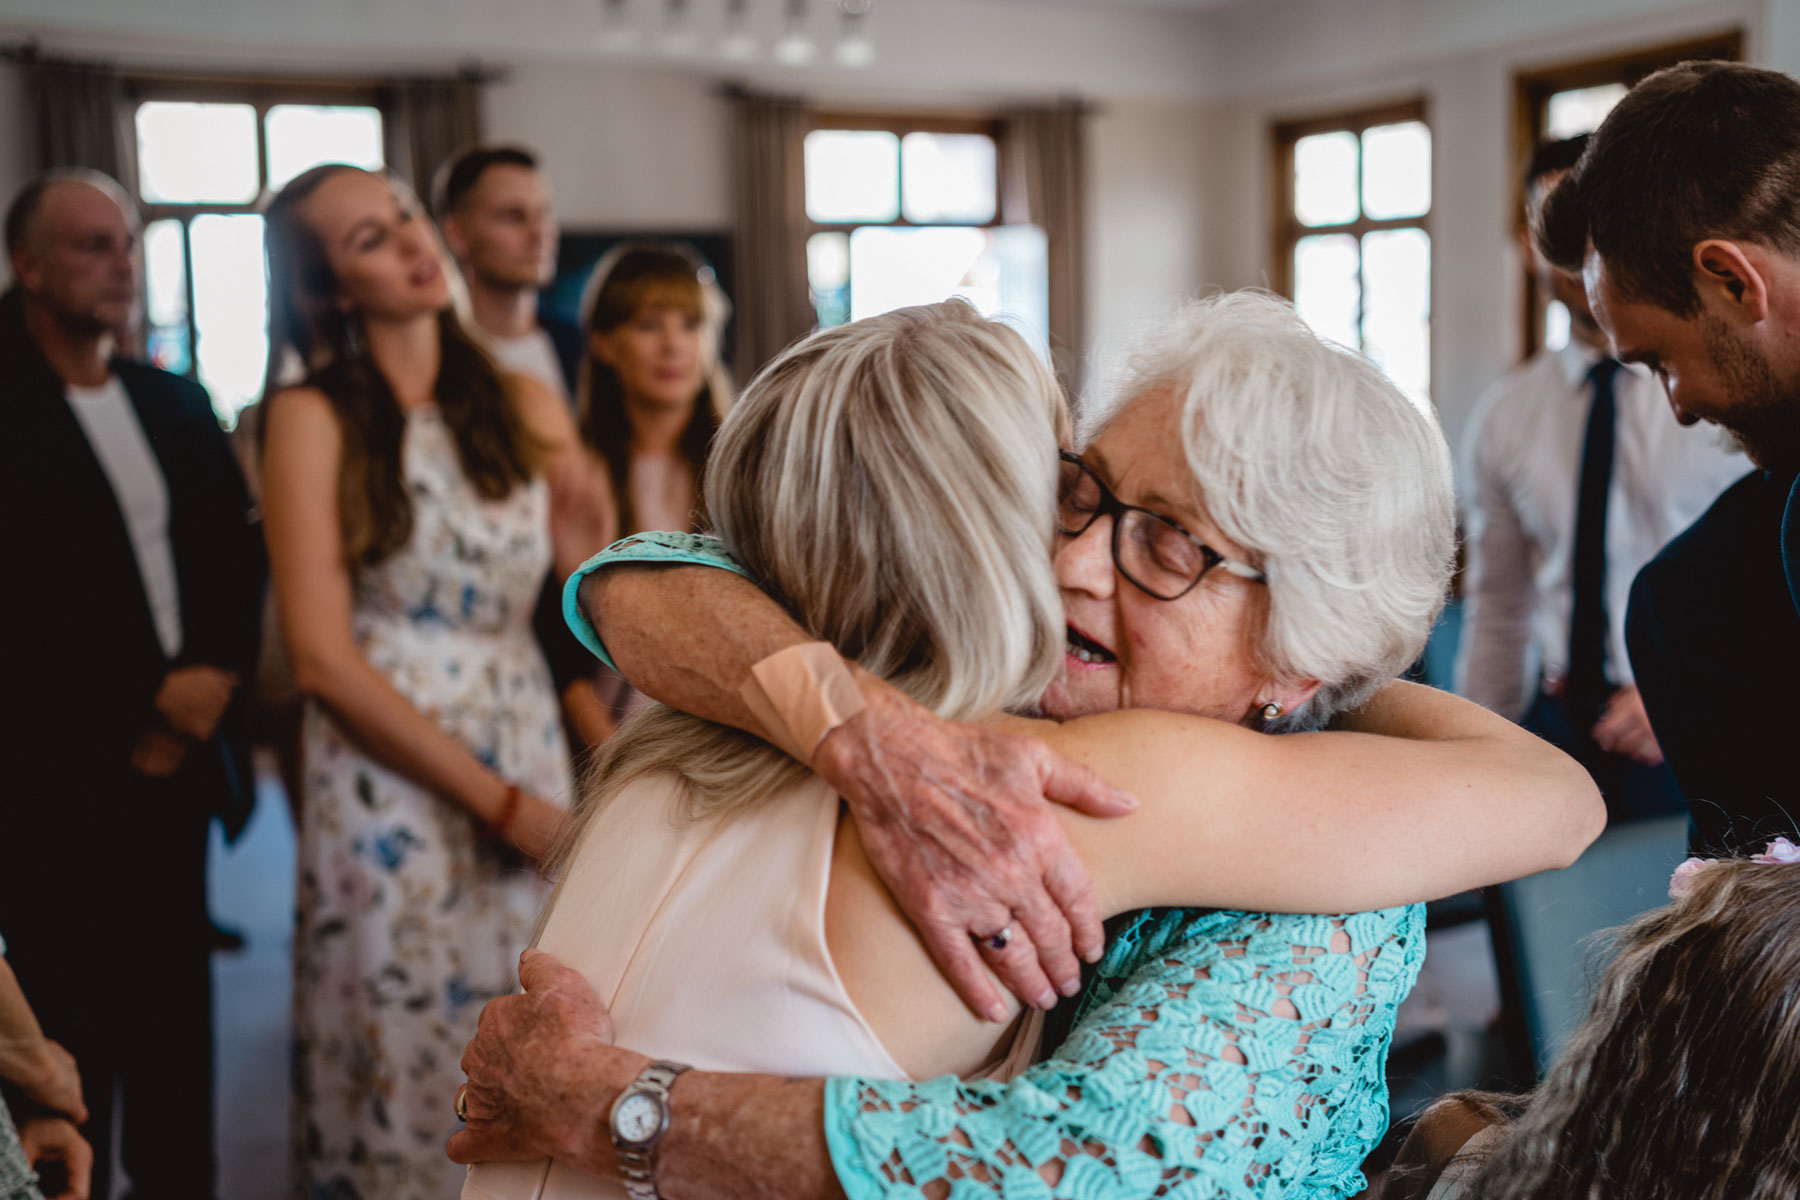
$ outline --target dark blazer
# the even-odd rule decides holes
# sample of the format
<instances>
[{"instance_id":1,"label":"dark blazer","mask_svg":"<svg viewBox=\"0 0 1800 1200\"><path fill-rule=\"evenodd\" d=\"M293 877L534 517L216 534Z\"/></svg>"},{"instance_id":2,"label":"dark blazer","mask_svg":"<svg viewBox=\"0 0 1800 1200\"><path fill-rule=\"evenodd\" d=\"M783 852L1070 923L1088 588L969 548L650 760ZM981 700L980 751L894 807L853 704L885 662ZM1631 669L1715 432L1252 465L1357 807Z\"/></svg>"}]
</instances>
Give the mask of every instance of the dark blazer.
<instances>
[{"instance_id":1,"label":"dark blazer","mask_svg":"<svg viewBox=\"0 0 1800 1200\"><path fill-rule=\"evenodd\" d=\"M12 787L0 791L0 842L19 847L16 836L92 836L129 781L129 755L139 735L153 721L153 700L168 670L191 663L217 666L251 679L258 646L267 557L242 473L203 388L185 379L128 359L113 362L161 468L170 495L169 532L179 591L184 640L177 659L168 659L157 636L124 518L100 462L66 400L65 387L25 331L17 291L0 298L0 411L5 413L0 463L9 549L0 630L12 696L0 735ZM181 790L240 828L253 793L239 713L233 713L213 741L191 748L180 772Z\"/></svg>"},{"instance_id":2,"label":"dark blazer","mask_svg":"<svg viewBox=\"0 0 1800 1200\"><path fill-rule=\"evenodd\" d=\"M1800 502L1793 478L1753 472L1725 491L1709 510L1642 569L1632 588L1627 620L1627 642L1634 673L1654 731L1691 811L1695 851L1710 854L1756 852L1773 836L1800 832L1800 775L1795 769L1793 680L1800 679L1800 617L1790 580L1798 573L1784 561L1784 543L1800 548Z\"/></svg>"}]
</instances>

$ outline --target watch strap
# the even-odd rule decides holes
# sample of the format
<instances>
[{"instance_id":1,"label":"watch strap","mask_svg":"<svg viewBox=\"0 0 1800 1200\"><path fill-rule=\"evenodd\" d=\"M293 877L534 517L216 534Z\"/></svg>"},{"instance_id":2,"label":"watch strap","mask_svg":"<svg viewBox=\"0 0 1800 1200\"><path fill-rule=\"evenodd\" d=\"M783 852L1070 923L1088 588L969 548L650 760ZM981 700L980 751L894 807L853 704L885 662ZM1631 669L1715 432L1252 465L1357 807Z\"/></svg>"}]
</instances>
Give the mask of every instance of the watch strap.
<instances>
[{"instance_id":1,"label":"watch strap","mask_svg":"<svg viewBox=\"0 0 1800 1200\"><path fill-rule=\"evenodd\" d=\"M666 1060L657 1060L646 1067L620 1097L620 1103L626 1097L640 1092L652 1094L658 1098L664 1113L663 1126L648 1145L630 1146L621 1142L616 1129L609 1119L609 1131L618 1156L620 1179L631 1200L662 1200L656 1187L654 1173L656 1145L669 1123L672 1086L679 1075L689 1069L688 1065Z\"/></svg>"}]
</instances>

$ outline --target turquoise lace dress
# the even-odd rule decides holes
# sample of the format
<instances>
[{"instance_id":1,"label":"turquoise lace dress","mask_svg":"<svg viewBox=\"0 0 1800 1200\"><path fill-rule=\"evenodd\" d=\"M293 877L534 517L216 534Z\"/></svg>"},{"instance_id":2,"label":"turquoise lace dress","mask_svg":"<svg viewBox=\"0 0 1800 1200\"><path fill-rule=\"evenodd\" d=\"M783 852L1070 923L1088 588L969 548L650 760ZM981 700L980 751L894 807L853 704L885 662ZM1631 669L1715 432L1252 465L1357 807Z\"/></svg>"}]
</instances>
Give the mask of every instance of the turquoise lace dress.
<instances>
[{"instance_id":1,"label":"turquoise lace dress","mask_svg":"<svg viewBox=\"0 0 1800 1200\"><path fill-rule=\"evenodd\" d=\"M1138 1197L1342 1200L1364 1189L1360 1165L1388 1126L1385 1064L1398 1006L1416 980L1425 949L1422 905L1347 915L1328 916L1154 909L1126 919L1079 1001L1074 1027L1050 1057L1010 1083L943 1078L920 1082L835 1077L827 1082L825 1124L834 1169L851 1200L998 1197L1007 1200ZM625 540L583 566L565 591L565 613L575 634L608 664L604 647L575 601L580 579L595 568L622 563L694 563L743 572L710 538L656 533Z\"/></svg>"}]
</instances>

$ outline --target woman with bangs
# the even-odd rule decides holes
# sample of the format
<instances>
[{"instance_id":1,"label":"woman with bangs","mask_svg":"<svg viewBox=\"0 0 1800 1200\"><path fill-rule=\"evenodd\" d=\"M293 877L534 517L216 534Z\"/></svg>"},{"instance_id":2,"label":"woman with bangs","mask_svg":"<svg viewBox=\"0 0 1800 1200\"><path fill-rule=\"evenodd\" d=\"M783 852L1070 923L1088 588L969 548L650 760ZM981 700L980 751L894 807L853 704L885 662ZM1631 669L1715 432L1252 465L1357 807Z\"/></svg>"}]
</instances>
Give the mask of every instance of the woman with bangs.
<instances>
[{"instance_id":1,"label":"woman with bangs","mask_svg":"<svg viewBox=\"0 0 1800 1200\"><path fill-rule=\"evenodd\" d=\"M350 1200L423 1200L452 1194L458 1180L436 1149L461 1050L485 1001L505 992L543 890L533 867L560 832L571 789L569 760L552 684L530 629L535 597L552 560L565 575L607 536L567 407L534 380L501 373L470 337L457 313L447 261L414 197L378 173L332 164L299 175L266 210L272 349L263 452L264 516L275 589L297 686L305 698L295 953L295 1194Z\"/></svg>"},{"instance_id":2,"label":"woman with bangs","mask_svg":"<svg viewBox=\"0 0 1800 1200\"><path fill-rule=\"evenodd\" d=\"M618 537L649 530L696 531L704 521L700 485L709 446L733 393L719 360L719 339L729 305L698 254L681 244L634 241L617 246L599 261L585 291L582 325L588 344L578 383L578 420L581 437L604 477ZM605 740L620 719L642 703L618 674L605 671L590 690L581 680L565 689L564 700L585 740L594 745Z\"/></svg>"}]
</instances>

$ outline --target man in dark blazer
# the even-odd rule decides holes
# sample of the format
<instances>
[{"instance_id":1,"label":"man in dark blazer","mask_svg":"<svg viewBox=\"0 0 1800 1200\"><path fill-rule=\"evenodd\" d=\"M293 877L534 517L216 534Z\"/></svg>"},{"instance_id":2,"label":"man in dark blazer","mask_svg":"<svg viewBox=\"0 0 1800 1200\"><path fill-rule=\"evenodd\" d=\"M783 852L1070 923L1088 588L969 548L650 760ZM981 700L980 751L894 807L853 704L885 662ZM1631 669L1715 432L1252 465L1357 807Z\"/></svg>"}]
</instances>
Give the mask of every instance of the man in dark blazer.
<instances>
[{"instance_id":1,"label":"man in dark blazer","mask_svg":"<svg viewBox=\"0 0 1800 1200\"><path fill-rule=\"evenodd\" d=\"M1694 849L1707 855L1758 850L1775 835L1800 839L1792 680L1800 674L1800 497L1794 489L1800 470L1800 82L1782 73L1727 63L1689 63L1649 76L1625 97L1593 136L1584 158L1547 201L1538 235L1541 249L1562 268L1583 270L1590 300L1620 359L1648 364L1665 384L1677 421L1709 421L1731 432L1759 469L1731 488L1642 570L1634 584L1627 620L1628 649L1651 724L1690 808Z\"/></svg>"},{"instance_id":2,"label":"man in dark blazer","mask_svg":"<svg viewBox=\"0 0 1800 1200\"><path fill-rule=\"evenodd\" d=\"M239 467L201 386L114 353L115 336L137 312L136 219L122 190L105 176L67 171L33 181L14 199L4 226L15 284L0 300L0 451L9 551L0 628L13 696L0 730L8 776L0 795L0 921L11 962L47 1030L78 1058L90 1119L84 1131L97 1151L93 1195L107 1196L115 1088L122 1102L121 1157L135 1198L210 1197L213 1165L211 989L205 887L206 830L213 815L245 812L251 784L233 702L254 665L266 565L258 525Z\"/></svg>"}]
</instances>

